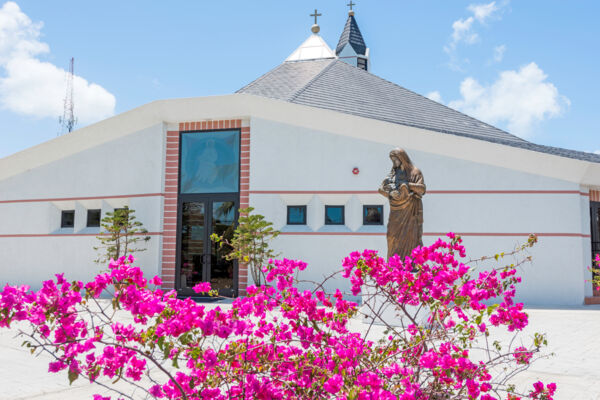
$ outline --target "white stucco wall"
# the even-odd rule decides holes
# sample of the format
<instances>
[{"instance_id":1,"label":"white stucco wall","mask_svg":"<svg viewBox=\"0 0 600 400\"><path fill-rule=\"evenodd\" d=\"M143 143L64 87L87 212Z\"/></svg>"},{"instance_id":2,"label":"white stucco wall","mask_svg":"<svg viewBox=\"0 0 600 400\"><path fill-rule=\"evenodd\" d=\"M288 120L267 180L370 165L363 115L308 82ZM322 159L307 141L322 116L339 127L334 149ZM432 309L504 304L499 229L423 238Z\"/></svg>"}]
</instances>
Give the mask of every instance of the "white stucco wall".
<instances>
[{"instance_id":1,"label":"white stucco wall","mask_svg":"<svg viewBox=\"0 0 600 400\"><path fill-rule=\"evenodd\" d=\"M424 196L424 222L425 244L432 243L437 237L430 233L460 232L469 233L464 239L470 257L475 258L511 250L518 244L526 241L528 233L540 233L539 242L530 252L534 259L533 263L522 268L523 283L519 291L519 299L530 304L582 304L585 295L591 295L591 285L584 281L590 277L586 267L590 263L589 238L569 237L569 234L589 235L589 206L586 197L580 195L581 185L572 182L425 152L414 149L410 142L400 142L391 134L387 143L364 140L257 118L252 118L250 204L285 233L275 241L275 247L286 257L301 258L309 263L309 268L302 275L303 279L318 281L341 266L341 260L351 251L372 248L386 254L385 226L362 226L362 204L384 204L384 220L389 214L388 200L377 194L319 193L325 191L375 191L392 166L387 154L393 147L402 147L407 150L415 165L422 170L429 193ZM346 205L346 226L324 226L324 205ZM286 226L286 206L307 204L307 226ZM436 193L436 191L498 191L502 193ZM358 235L322 235L326 232L344 233L354 232ZM378 236L359 235L363 232L380 232ZM302 191L318 193L278 193L287 191ZM360 175L351 174L354 167L360 168ZM534 191L558 191L562 193L539 193ZM567 234L554 237L543 234ZM523 236L502 236L515 233ZM526 193L509 193L505 191L518 191Z\"/></svg>"},{"instance_id":2,"label":"white stucco wall","mask_svg":"<svg viewBox=\"0 0 600 400\"><path fill-rule=\"evenodd\" d=\"M532 251L534 264L524 268L520 299L530 304L582 304L584 296L592 294L589 280L590 246L589 231L589 201L579 193L600 185L600 165L467 138L402 126L249 95L233 95L156 101L1 160L0 162L0 282L26 283L39 288L39 282L61 270L70 279L86 279L98 270L93 249L95 233L84 227L85 209L100 208L105 212L128 204L150 232L160 232L164 187L165 130L176 130L180 122L213 119L250 119L251 130L250 203L284 232L273 244L284 256L303 259L310 264L303 278L316 280L341 266L341 259L352 251L370 248L385 252L385 226L362 226L362 204L384 204L384 220L390 214L386 200L375 191L391 167L388 154L393 147L404 147L424 175L429 192L424 196L424 243L431 243L436 237L431 233L452 231L471 233L464 238L470 256L477 257L511 249L531 232L540 233L540 242ZM138 255L148 276L160 273L160 234L150 240L147 251ZM305 227L285 226L286 205L308 205L308 223ZM346 205L346 226L323 226L325 204ZM75 228L69 231L60 230L60 210L76 209ZM5 202L26 199L56 199L32 202ZM360 175L351 174L354 167L360 168ZM141 197L129 197L138 194L159 194ZM441 191L469 191L461 194ZM549 233L572 235L544 236ZM541 194L534 191L560 191Z\"/></svg>"},{"instance_id":3,"label":"white stucco wall","mask_svg":"<svg viewBox=\"0 0 600 400\"><path fill-rule=\"evenodd\" d=\"M125 206L135 210L135 215L149 232L161 232L161 224L164 160L164 124L157 124L152 127L140 130L10 177L0 182L0 284L9 283L27 284L35 288L40 287L41 281L53 277L54 273L63 272L68 279L88 280L104 267L92 262L98 256L93 247L99 243L94 234L99 233L100 228L86 228L87 209L102 209L102 219L108 211ZM154 235L144 245L148 249L135 255L149 277L159 273L161 241L160 235ZM75 228L60 228L61 210L75 210ZM21 200L37 200L43 201L22 202ZM140 198L134 195L148 195Z\"/></svg>"}]
</instances>

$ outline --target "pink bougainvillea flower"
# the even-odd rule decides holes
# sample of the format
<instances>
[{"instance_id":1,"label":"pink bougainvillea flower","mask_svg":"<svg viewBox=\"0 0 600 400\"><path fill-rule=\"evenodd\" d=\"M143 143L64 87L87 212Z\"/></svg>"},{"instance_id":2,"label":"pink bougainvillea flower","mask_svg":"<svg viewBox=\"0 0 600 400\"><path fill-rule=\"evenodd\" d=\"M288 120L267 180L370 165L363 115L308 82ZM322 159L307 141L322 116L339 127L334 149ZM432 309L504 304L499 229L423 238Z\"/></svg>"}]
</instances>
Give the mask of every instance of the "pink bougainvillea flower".
<instances>
[{"instance_id":1,"label":"pink bougainvillea flower","mask_svg":"<svg viewBox=\"0 0 600 400\"><path fill-rule=\"evenodd\" d=\"M528 317L521 304L514 301L519 280L514 267L500 267L475 271L463 261L466 253L459 236L450 233L447 240L438 239L433 245L416 247L409 257L384 259L371 249L352 253L343 260L341 275L347 280L331 293L327 293L326 284L315 288L297 287L296 275L308 266L300 260L271 260L264 270L268 285L246 287L246 296L235 299L230 308L209 308L190 299L178 299L176 291L153 287L163 284L158 276L147 280L131 255L110 261L109 272L98 274L91 282L68 282L62 274L44 283L39 291L31 292L28 287L7 285L0 293L0 327L9 327L17 321L28 322L33 329L32 334L56 357L49 365L49 372L66 371L71 381L82 375L91 382L122 381L136 384L154 398L174 400L227 399L295 399L424 400L446 396L484 400L492 400L502 390L492 376L498 364L517 369L531 362L540 345L522 346L496 354L492 364L472 359L470 351L476 340L490 334L489 325L516 332L528 325ZM367 312L370 320L387 326L388 332L377 340L352 331L350 321L361 314L361 308L342 291L343 286L356 297L364 293L362 310L371 306L367 293L376 293L386 306L394 308L402 322L399 327L374 308ZM529 394L505 393L508 400L525 398L551 400L557 385L536 382ZM111 295L110 308L98 310L98 297ZM203 282L193 288L198 293L210 293L211 283ZM418 319L410 314L416 309L424 311L426 318ZM115 320L111 311L125 313L130 318ZM147 374L153 374L151 384L144 383ZM94 400L110 399L96 394Z\"/></svg>"}]
</instances>

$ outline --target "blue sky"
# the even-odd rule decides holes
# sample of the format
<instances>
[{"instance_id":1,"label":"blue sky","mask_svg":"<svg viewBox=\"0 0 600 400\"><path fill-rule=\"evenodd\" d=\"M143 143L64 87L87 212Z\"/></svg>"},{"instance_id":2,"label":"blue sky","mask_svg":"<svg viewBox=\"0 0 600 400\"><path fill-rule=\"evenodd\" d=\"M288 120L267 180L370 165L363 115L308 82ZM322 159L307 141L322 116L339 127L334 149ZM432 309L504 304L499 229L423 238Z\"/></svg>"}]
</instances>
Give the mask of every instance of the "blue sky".
<instances>
[{"instance_id":1,"label":"blue sky","mask_svg":"<svg viewBox=\"0 0 600 400\"><path fill-rule=\"evenodd\" d=\"M347 17L346 0L281 1L171 1L167 2L129 1L22 0L15 2L0 2L0 158L55 137L59 131L58 117L61 113L64 94L64 72L71 57L75 57L75 111L80 127L157 99L200 96L231 93L279 64L309 36L312 19L308 16L316 7L323 15L319 20L322 36L334 49ZM600 3L593 1L529 0L466 1L356 0L356 18L371 53L371 72L416 92L430 97L537 143L592 152L600 150L600 136L597 95L600 91L599 23Z\"/></svg>"}]
</instances>

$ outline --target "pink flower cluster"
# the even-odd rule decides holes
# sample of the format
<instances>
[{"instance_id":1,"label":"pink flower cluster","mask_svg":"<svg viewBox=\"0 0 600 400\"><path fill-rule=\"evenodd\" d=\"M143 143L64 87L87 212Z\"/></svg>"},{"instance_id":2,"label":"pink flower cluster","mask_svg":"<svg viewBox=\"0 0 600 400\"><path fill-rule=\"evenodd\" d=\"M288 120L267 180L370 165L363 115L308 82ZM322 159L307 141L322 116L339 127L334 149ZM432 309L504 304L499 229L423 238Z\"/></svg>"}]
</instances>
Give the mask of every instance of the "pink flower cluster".
<instances>
[{"instance_id":1,"label":"pink flower cluster","mask_svg":"<svg viewBox=\"0 0 600 400\"><path fill-rule=\"evenodd\" d=\"M147 387L148 396L160 399L383 399L424 400L434 398L463 398L491 400L500 392L506 392L504 399L518 399L520 395L497 383L484 362L471 359L470 348L478 336L490 334L484 321L514 331L527 326L527 315L520 304L514 302L516 277L514 268L505 267L481 273L471 279L471 268L460 261L465 253L459 238L450 235L451 241L439 240L431 246L417 248L405 261L395 257L387 262L371 250L353 253L345 259L343 276L349 279L354 296L370 285L400 310L409 305L426 307L430 314L427 324L412 323L404 330L398 328L380 341L368 340L350 329L348 321L359 313L357 304L347 300L339 289L330 295L319 289L301 291L295 285L294 275L308 266L303 261L274 259L264 270L270 285L247 288L247 297L236 299L230 309L208 308L189 299L177 299L175 292L149 288L162 282L156 277L147 282L141 269L132 265L133 257L110 261L110 272L100 274L87 284L80 282L67 283L61 274L53 281L45 281L41 290L31 293L27 287L6 286L0 294L0 327L10 327L13 321L29 321L34 330L31 334L57 357L49 366L50 373L67 370L71 381L82 375L91 382L107 378L139 383L147 373L164 373L162 379ZM135 324L125 324L115 320L105 310L97 311L96 300L106 290L112 290L112 309L124 310L133 316ZM498 353L495 358L515 367L530 360L537 348L518 347L514 352ZM528 396L533 399L551 399L556 386L536 383ZM204 283L194 288L199 292L210 292L210 284ZM94 400L107 400L98 394Z\"/></svg>"},{"instance_id":2,"label":"pink flower cluster","mask_svg":"<svg viewBox=\"0 0 600 400\"><path fill-rule=\"evenodd\" d=\"M531 359L533 356L533 352L526 350L528 349L522 346L520 346L516 348L515 347L514 356L518 364L529 364Z\"/></svg>"}]
</instances>

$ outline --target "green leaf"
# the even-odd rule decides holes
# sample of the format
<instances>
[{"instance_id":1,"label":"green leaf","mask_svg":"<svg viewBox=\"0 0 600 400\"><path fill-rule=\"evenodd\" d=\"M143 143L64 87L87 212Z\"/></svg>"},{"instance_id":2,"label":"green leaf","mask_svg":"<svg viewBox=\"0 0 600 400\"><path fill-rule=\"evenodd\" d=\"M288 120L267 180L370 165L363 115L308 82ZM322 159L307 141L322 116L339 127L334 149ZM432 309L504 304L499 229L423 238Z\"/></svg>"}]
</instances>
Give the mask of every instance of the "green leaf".
<instances>
[{"instance_id":1,"label":"green leaf","mask_svg":"<svg viewBox=\"0 0 600 400\"><path fill-rule=\"evenodd\" d=\"M71 386L73 382L78 379L79 375L79 373L73 370L69 369L68 373L68 377L69 383Z\"/></svg>"}]
</instances>

